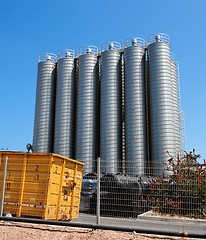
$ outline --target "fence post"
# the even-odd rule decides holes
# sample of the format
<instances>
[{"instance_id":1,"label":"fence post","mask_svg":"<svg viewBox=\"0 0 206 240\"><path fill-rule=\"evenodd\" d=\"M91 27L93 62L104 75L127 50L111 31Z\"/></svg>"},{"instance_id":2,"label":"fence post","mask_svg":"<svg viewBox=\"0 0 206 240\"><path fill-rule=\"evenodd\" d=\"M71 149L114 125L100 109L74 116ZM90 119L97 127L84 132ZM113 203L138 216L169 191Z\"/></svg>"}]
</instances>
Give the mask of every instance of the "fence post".
<instances>
[{"instance_id":1,"label":"fence post","mask_svg":"<svg viewBox=\"0 0 206 240\"><path fill-rule=\"evenodd\" d=\"M98 226L100 223L100 159L98 156L97 161L97 197L96 212L96 222Z\"/></svg>"},{"instance_id":2,"label":"fence post","mask_svg":"<svg viewBox=\"0 0 206 240\"><path fill-rule=\"evenodd\" d=\"M1 202L0 209L0 215L2 218L3 212L4 200L5 192L6 176L7 172L8 156L5 156L4 161L4 169L3 173L2 186Z\"/></svg>"}]
</instances>

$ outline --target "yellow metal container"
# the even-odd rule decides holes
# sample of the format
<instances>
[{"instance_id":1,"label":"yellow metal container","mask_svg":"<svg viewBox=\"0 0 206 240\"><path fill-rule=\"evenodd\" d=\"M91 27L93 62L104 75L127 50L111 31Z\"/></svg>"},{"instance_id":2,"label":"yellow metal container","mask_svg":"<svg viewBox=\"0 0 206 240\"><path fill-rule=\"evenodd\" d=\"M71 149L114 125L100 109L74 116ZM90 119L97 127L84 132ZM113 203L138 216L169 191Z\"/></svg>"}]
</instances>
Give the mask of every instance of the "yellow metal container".
<instances>
[{"instance_id":1,"label":"yellow metal container","mask_svg":"<svg viewBox=\"0 0 206 240\"><path fill-rule=\"evenodd\" d=\"M4 201L4 212L8 212L18 217L36 217L48 220L70 220L78 217L82 179L83 166L84 164L75 160L67 158L57 154L30 153L14 152L0 152L0 192L2 192L2 184L4 165L4 160L7 155L8 161L6 176L6 181Z\"/></svg>"}]
</instances>

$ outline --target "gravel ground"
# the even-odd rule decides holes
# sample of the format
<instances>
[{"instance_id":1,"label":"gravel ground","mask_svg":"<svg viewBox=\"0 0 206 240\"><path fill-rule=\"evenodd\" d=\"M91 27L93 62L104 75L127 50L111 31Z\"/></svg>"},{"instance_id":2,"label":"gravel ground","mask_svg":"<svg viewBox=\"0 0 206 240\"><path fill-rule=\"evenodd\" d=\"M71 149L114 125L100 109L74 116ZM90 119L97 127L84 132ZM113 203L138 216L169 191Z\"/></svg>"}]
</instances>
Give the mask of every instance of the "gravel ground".
<instances>
[{"instance_id":1,"label":"gravel ground","mask_svg":"<svg viewBox=\"0 0 206 240\"><path fill-rule=\"evenodd\" d=\"M6 222L0 221L0 240L45 240L49 239L58 240L88 240L94 239L95 240L109 240L114 239L119 240L123 239L132 240L172 240L183 239L180 237L176 237L160 236L154 235L138 234L134 232L133 233L101 230L84 229L67 227L55 226L21 223L10 222ZM183 238L185 240L189 240L190 238Z\"/></svg>"}]
</instances>

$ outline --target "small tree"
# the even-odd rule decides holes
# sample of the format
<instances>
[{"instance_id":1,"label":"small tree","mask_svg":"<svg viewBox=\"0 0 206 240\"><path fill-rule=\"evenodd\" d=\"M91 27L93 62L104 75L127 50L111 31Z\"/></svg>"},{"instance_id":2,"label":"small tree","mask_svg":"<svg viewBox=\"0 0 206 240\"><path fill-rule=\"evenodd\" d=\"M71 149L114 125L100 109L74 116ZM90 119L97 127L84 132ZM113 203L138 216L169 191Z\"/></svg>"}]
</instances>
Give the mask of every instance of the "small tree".
<instances>
[{"instance_id":1,"label":"small tree","mask_svg":"<svg viewBox=\"0 0 206 240\"><path fill-rule=\"evenodd\" d=\"M149 186L149 194L147 198L150 205L153 211L163 214L175 214L184 216L206 218L206 163L204 159L204 164L200 164L197 160L200 158L200 154L195 154L195 149L193 151L189 153L185 152L185 155L181 158L178 156L175 160L171 155L168 161L167 169L170 173L169 177L162 176L155 178Z\"/></svg>"}]
</instances>

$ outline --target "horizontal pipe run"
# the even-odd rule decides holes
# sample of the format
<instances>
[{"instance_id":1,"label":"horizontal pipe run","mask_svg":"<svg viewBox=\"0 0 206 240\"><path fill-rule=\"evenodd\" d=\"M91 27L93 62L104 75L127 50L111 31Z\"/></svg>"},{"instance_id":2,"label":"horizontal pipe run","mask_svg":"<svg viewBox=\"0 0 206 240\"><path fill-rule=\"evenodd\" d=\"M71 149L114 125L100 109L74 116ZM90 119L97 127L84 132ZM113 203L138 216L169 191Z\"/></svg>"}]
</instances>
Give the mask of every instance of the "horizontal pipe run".
<instances>
[{"instance_id":1,"label":"horizontal pipe run","mask_svg":"<svg viewBox=\"0 0 206 240\"><path fill-rule=\"evenodd\" d=\"M66 226L70 227L87 228L94 229L94 230L98 229L105 230L117 231L128 232L134 232L144 234L151 234L160 235L171 236L186 237L193 238L206 239L206 234L200 234L181 232L162 231L146 229L142 229L131 227L124 227L103 225L78 223L74 223L66 221L55 221L47 220L35 219L27 218L7 217L0 217L0 221L5 221L16 222L27 223L38 224L62 226L66 227Z\"/></svg>"}]
</instances>

